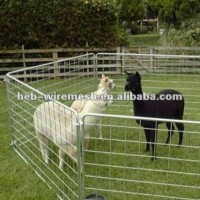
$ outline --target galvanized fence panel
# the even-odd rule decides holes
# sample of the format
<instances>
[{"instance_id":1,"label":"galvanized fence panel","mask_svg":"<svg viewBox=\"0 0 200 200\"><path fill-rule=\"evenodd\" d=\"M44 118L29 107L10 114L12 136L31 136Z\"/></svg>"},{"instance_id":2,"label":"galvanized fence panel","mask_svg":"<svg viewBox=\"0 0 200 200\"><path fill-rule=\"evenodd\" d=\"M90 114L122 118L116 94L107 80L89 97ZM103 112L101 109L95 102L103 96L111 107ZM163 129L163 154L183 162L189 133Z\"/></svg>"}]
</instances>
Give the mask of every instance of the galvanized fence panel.
<instances>
[{"instance_id":1,"label":"galvanized fence panel","mask_svg":"<svg viewBox=\"0 0 200 200\"><path fill-rule=\"evenodd\" d=\"M116 83L117 87L115 91L112 91L113 96L118 99L111 108L115 114L122 114L120 109L117 107L123 107L123 114L130 115L130 109L132 106L132 101L123 101L124 98L128 98L126 93L124 95L124 88L126 81L126 74L124 73L124 69L134 73L137 71L141 74L142 78L142 88L144 94L154 94L164 89L172 88L180 92L184 95L185 102L185 106L184 119L193 120L199 120L200 114L200 104L199 100L200 96L200 78L198 70L200 69L200 67L195 67L195 63L200 63L200 56L182 55L171 55L137 54L106 54L101 53L97 55L97 69L102 68L102 66L109 66L110 62L114 66L120 66L121 73L117 75L109 74L113 78ZM152 61L154 64L151 65L151 62L146 62L147 60L151 60L151 58L156 58L157 64ZM190 62L194 64L194 68L186 64ZM101 73L107 73L107 70L106 70ZM177 62L179 64L177 67Z\"/></svg>"},{"instance_id":2,"label":"galvanized fence panel","mask_svg":"<svg viewBox=\"0 0 200 200\"><path fill-rule=\"evenodd\" d=\"M120 115L101 115L102 119L103 139L100 139L94 134L89 135L90 143L89 149L85 149L84 157L85 163L84 177L85 181L85 193L95 192L104 196L106 200L114 200L151 199L175 199L179 200L194 199L199 199L200 193L200 149L199 145L200 137L200 122L196 121L183 121L186 128L184 132L184 144L178 147L178 132L176 131L172 138L172 140L169 144L165 144L168 130L164 124L159 125L157 139L157 157L156 161L151 161L151 153L145 152L146 140L143 128L135 123L136 120L142 121L169 122L171 123L180 122L179 120L168 120L152 118L132 117ZM87 114L85 118L93 116L98 116L93 114ZM96 126L96 124L90 124L90 126Z\"/></svg>"},{"instance_id":3,"label":"galvanized fence panel","mask_svg":"<svg viewBox=\"0 0 200 200\"><path fill-rule=\"evenodd\" d=\"M93 193L105 195L106 200L125 199L199 199L200 180L199 173L200 169L199 146L199 121L200 111L200 85L199 66L200 56L174 55L118 54L89 54L12 72L6 75L7 88L12 132L12 142L14 149L35 171L40 177L44 181L59 195L60 199L83 199L83 196ZM143 93L155 93L166 88L172 88L178 90L184 95L185 101L184 124L185 122L184 143L181 148L177 148L178 132L174 134L172 142L168 145L163 144L166 138L166 128L164 124L159 126L157 160L152 162L149 153L144 152L146 140L141 126L137 125L133 116L133 105L132 100L127 99L128 93L124 93L124 86L126 82L126 76L123 70L128 70L132 72L139 71L142 77ZM55 100L65 111L77 116L76 121L77 128L74 134L78 134L77 142L78 152L78 166L67 155L63 171L59 169L58 147L51 140L49 145L50 161L48 165L43 161L37 138L33 121L33 115L36 108L43 102ZM97 137L95 127L90 130L89 149L84 149L84 144L81 138L84 124L80 123L76 112L69 108L73 100L68 97L72 95L81 95L93 92L97 89L100 74L105 74L114 80L117 88L109 92L114 98L114 104L110 106L102 117L103 141Z\"/></svg>"},{"instance_id":4,"label":"galvanized fence panel","mask_svg":"<svg viewBox=\"0 0 200 200\"><path fill-rule=\"evenodd\" d=\"M55 191L61 199L80 199L82 195L81 171L80 150L78 143L80 142L79 136L79 126L77 113L66 106L66 105L70 106L71 101L64 101L62 95L71 94L74 89L74 83L76 83L76 93L88 90L87 87L83 88L83 84L88 85L94 85L92 76L90 79L90 73L95 77L95 65L93 53L89 55L81 56L71 59L66 59L61 61L20 70L7 74L6 78L9 107L9 111L11 120L12 142L13 147L20 157L33 168L38 176L47 183L49 187ZM72 130L77 140L78 153L78 165L72 161L70 157L66 157L64 170L60 170L58 167L59 162L58 151L58 147L53 144L54 142L52 138L49 141L48 149L49 151L49 164L46 164L42 158L38 142L39 138L36 136L36 132L33 120L34 111L42 104L49 101L54 103L53 114L56 116L51 116L51 123L49 128L52 132L56 129L53 126L60 121L56 117L64 118L67 112L69 117L65 121L70 121L78 127ZM51 111L47 109L45 110L41 110L41 115L45 125L48 120L49 114ZM26 74L34 73L34 77L25 81ZM68 132L66 125L64 124L60 124L61 128ZM62 110L57 111L58 104ZM61 130L57 130L57 134L61 134ZM64 143L66 142L64 138L62 138ZM74 116L73 120L70 116ZM67 103L65 105L61 102ZM59 140L59 135L57 139Z\"/></svg>"}]
</instances>

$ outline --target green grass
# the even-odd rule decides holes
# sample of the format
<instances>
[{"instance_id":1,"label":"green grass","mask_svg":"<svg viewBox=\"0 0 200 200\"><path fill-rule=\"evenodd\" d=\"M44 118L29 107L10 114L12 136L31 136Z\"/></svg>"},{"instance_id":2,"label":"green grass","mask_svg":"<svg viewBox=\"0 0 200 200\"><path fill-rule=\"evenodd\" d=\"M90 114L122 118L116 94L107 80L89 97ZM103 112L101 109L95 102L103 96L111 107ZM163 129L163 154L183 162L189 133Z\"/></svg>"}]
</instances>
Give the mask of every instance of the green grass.
<instances>
[{"instance_id":1,"label":"green grass","mask_svg":"<svg viewBox=\"0 0 200 200\"><path fill-rule=\"evenodd\" d=\"M39 199L44 200L55 200L56 198L55 194L48 188L46 184L43 183L35 173L30 168L13 150L10 144L11 142L10 126L10 122L8 116L8 110L6 94L6 88L4 84L0 84L0 131L1 129L0 138L0 200L35 200Z\"/></svg>"},{"instance_id":2,"label":"green grass","mask_svg":"<svg viewBox=\"0 0 200 200\"><path fill-rule=\"evenodd\" d=\"M130 35L129 40L130 38L130 46L158 46L159 44L160 35L156 33L157 34L148 34L134 35Z\"/></svg>"},{"instance_id":3,"label":"green grass","mask_svg":"<svg viewBox=\"0 0 200 200\"><path fill-rule=\"evenodd\" d=\"M184 141L185 146L190 144L191 148L178 148L174 146L170 148L162 145L166 138L166 129L165 125L159 126L158 142L161 143L158 147L158 156L162 157L155 162L150 162L150 154L147 154L143 151L145 146L141 141L145 141L143 130L132 120L103 118L103 134L104 140L100 141L94 134L91 134L90 147L85 154L86 165L85 170L86 175L85 180L87 194L94 193L95 189L103 189L98 193L103 193L109 200L132 200L134 195L119 195L117 191L145 193L152 193L158 195L169 195L173 196L180 195L186 198L199 198L200 192L196 189L176 187L171 186L176 184L185 185L200 185L200 178L190 174L199 172L200 168L198 161L199 160L200 150L192 147L198 147L200 139L198 135L200 129L199 125L192 125L186 124L186 131ZM48 188L13 150L10 145L11 138L10 134L5 91L5 87L2 83L0 86L1 117L1 126L2 132L0 138L1 156L0 193L0 199L45 199L56 199L55 194ZM200 85L200 77L194 75L181 76L170 74L165 76L155 75L142 75L144 92L153 93L158 91L162 88L170 87L178 89L184 94L186 102L186 110L185 119L199 120L198 104L199 100L196 94ZM43 87L43 92L57 91L64 94L75 91L82 93L83 85L85 94L90 91L93 82L88 78L83 78L79 80L79 84L75 82L61 79L57 79L56 82L51 81L44 81L33 83L32 86L39 88ZM132 102L128 101L117 102L109 108L108 113L132 115L130 109L132 106ZM21 103L22 108L16 106L15 110L21 112L25 119L32 123L32 115L34 108L30 108L26 101ZM32 144L20 147L29 155L34 156L25 148L28 147L38 155L38 158L31 158L38 163L38 166L44 169L44 162L40 161L41 157L40 152ZM28 123L21 121L20 125L15 125L19 130L21 124L28 129L23 129L20 133L32 137L31 133L34 134L34 128ZM117 88L114 94L122 93L125 77L114 77ZM50 163L50 168L63 179L66 184L70 184L65 175L61 173L53 163ZM56 165L59 161L54 153L57 149L54 146L51 155ZM75 174L65 165L65 172L76 179ZM148 196L135 195L134 197L138 199L145 200L149 199ZM174 135L172 144L177 144L178 136L177 131ZM104 189L115 189L116 193L111 194ZM198 160L196 162L184 161L180 159ZM46 170L46 174L53 177L52 172ZM169 150L173 160L166 159L169 154ZM37 101L30 104L35 105L39 103ZM187 172L188 174L182 174L177 172ZM34 145L39 145L35 139ZM168 170L175 173L165 173ZM164 183L157 186L157 182ZM62 102L68 105L71 102ZM69 159L70 166L74 167ZM125 178L129 181L127 182L122 180ZM30 130L30 135L25 131ZM195 110L187 110L192 107ZM149 181L156 183L151 185ZM92 163L99 164L93 166ZM56 184L61 184L58 180ZM76 83L73 87L72 83ZM119 106L123 105L123 109ZM13 88L13 91L18 91ZM169 183L173 185L166 185ZM21 89L27 90L22 87ZM91 187L95 188L90 190ZM140 141L139 143L134 141ZM116 178L111 180L110 178Z\"/></svg>"}]
</instances>

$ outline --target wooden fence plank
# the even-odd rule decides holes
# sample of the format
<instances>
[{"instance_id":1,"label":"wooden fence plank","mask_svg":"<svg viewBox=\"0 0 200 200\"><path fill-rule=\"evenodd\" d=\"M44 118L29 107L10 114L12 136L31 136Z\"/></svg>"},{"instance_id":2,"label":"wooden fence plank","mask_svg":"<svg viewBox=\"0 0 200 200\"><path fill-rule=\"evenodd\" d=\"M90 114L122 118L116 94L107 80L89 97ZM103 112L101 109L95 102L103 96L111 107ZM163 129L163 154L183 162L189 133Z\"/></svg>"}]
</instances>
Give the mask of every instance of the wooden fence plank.
<instances>
[{"instance_id":1,"label":"wooden fence plank","mask_svg":"<svg viewBox=\"0 0 200 200\"><path fill-rule=\"evenodd\" d=\"M148 57L144 63L144 58L142 62L138 60L136 63L147 70L152 71L156 64L156 59L153 55L156 54L167 54L169 55L174 54L181 55L179 54L188 55L200 55L200 48L198 47L193 48L187 47L177 48L165 47L152 47L154 48L146 47L124 47L102 48L89 48L91 47L83 48L67 48L45 49L25 49L22 45L22 49L10 50L0 50L0 79L2 79L5 74L10 71L17 70L24 67L25 68L29 66L35 66L43 63L47 63L74 56L81 55L88 53L129 53L148 54L152 55ZM116 73L122 72L121 66L130 65L122 58L124 57L120 55L116 55L118 56L113 56L113 61L117 61ZM182 64L191 67L198 67L200 63L190 62L189 61ZM54 71L58 76L59 70ZM111 60L111 58L109 55L108 59ZM103 59L106 60L105 56ZM158 63L161 65L163 63ZM108 67L110 66L105 66Z\"/></svg>"},{"instance_id":2,"label":"wooden fence plank","mask_svg":"<svg viewBox=\"0 0 200 200\"><path fill-rule=\"evenodd\" d=\"M25 68L29 66L35 66L43 63L47 63L52 62L66 58L85 54L89 53L93 53L108 52L115 53L119 52L119 47L111 48L67 48L45 49L25 49L22 45L22 49L10 50L0 50L0 79L2 79L6 73L12 71L17 70L24 67ZM57 75L59 72L57 69L55 72Z\"/></svg>"}]
</instances>

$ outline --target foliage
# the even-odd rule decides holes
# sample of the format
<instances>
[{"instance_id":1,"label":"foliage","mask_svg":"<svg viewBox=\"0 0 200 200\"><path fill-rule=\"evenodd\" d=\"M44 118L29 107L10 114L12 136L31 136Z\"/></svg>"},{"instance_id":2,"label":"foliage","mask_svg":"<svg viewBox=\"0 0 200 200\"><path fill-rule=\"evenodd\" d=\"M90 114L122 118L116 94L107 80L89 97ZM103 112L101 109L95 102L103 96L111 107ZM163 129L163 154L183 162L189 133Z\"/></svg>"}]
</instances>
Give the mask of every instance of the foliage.
<instances>
[{"instance_id":1,"label":"foliage","mask_svg":"<svg viewBox=\"0 0 200 200\"><path fill-rule=\"evenodd\" d=\"M118 21L118 9L115 0L106 1L100 0L87 0L86 3L85 11L82 16L84 21L83 24L86 23L84 27L85 27L85 32L83 36L89 43L89 46L95 46L106 47L119 45L120 41L119 42Z\"/></svg>"},{"instance_id":2,"label":"foliage","mask_svg":"<svg viewBox=\"0 0 200 200\"><path fill-rule=\"evenodd\" d=\"M198 13L200 8L199 1L200 0L148 0L147 9L149 18L150 17L154 17L159 16L160 19L169 25L171 25L171 24L179 26L183 20L184 20L193 16L197 13Z\"/></svg>"},{"instance_id":3,"label":"foliage","mask_svg":"<svg viewBox=\"0 0 200 200\"><path fill-rule=\"evenodd\" d=\"M123 46L129 46L131 41L130 40L130 34L125 31L125 30L121 28L120 30L119 28L119 33L120 45Z\"/></svg>"},{"instance_id":4,"label":"foliage","mask_svg":"<svg viewBox=\"0 0 200 200\"><path fill-rule=\"evenodd\" d=\"M9 49L14 48L21 48L21 44L28 48L40 48L63 47L84 47L87 45L91 47L106 47L123 45L127 46L129 43L128 39L127 30L132 33L138 32L138 27L137 20L142 19L145 17L151 18L158 17L162 20L169 26L172 24L175 29L178 27L182 26L182 22L192 17L199 12L200 5L198 0L142 0L83 0L52 0L50 1L46 0L42 1L38 0L23 0L19 1L13 0L0 0L0 49L5 48ZM198 45L198 40L196 41L195 37L198 37L199 32L198 27L192 29L192 34L188 28L187 36L189 43L193 45ZM193 34L193 38L189 37Z\"/></svg>"},{"instance_id":5,"label":"foliage","mask_svg":"<svg viewBox=\"0 0 200 200\"><path fill-rule=\"evenodd\" d=\"M146 6L147 12L147 18L154 18L158 17L159 13L159 9L161 6L161 1L159 0L148 0L147 3L147 8Z\"/></svg>"},{"instance_id":6,"label":"foliage","mask_svg":"<svg viewBox=\"0 0 200 200\"><path fill-rule=\"evenodd\" d=\"M127 31L132 33L133 34L138 32L138 26L137 21L141 19L143 19L145 12L145 8L144 3L143 1L135 0L118 0L119 10L120 8L119 17L119 22L122 28Z\"/></svg>"},{"instance_id":7,"label":"foliage","mask_svg":"<svg viewBox=\"0 0 200 200\"><path fill-rule=\"evenodd\" d=\"M34 48L65 47L85 47L86 43L90 46L103 47L112 46L116 46L120 44L118 26L118 8L115 0L110 0L106 1L100 0L67 0L69 1L61 0L54 0L50 1L46 0L42 1L38 0L30 0L24 1L9 0L5 1L1 1L0 6L0 48L17 48L24 44L26 48Z\"/></svg>"},{"instance_id":8,"label":"foliage","mask_svg":"<svg viewBox=\"0 0 200 200\"><path fill-rule=\"evenodd\" d=\"M169 24L179 25L181 22L183 20L195 14L197 10L196 10L199 4L199 1L195 0L191 1L187 0L182 0L176 1L178 0L174 0L168 1L170 0L164 0L163 8L160 10L159 14L163 20L167 22Z\"/></svg>"},{"instance_id":9,"label":"foliage","mask_svg":"<svg viewBox=\"0 0 200 200\"><path fill-rule=\"evenodd\" d=\"M184 22L183 21L178 29L176 27L172 26L165 32L161 38L161 44L164 46L200 46L200 16L197 16L199 17L189 19Z\"/></svg>"},{"instance_id":10,"label":"foliage","mask_svg":"<svg viewBox=\"0 0 200 200\"><path fill-rule=\"evenodd\" d=\"M136 21L143 18L144 16L144 12L145 6L144 8L144 3L143 1L135 0L121 0L120 3L121 7L120 5L120 20L123 21L131 22Z\"/></svg>"},{"instance_id":11,"label":"foliage","mask_svg":"<svg viewBox=\"0 0 200 200\"><path fill-rule=\"evenodd\" d=\"M147 8L148 14L148 16L153 17L154 17L158 16L160 20L164 22L166 25L165 29L165 33L162 35L160 43L164 46L199 46L200 42L200 29L198 28L200 24L199 21L200 17L196 17L200 10L200 7L199 0L148 0Z\"/></svg>"}]
</instances>

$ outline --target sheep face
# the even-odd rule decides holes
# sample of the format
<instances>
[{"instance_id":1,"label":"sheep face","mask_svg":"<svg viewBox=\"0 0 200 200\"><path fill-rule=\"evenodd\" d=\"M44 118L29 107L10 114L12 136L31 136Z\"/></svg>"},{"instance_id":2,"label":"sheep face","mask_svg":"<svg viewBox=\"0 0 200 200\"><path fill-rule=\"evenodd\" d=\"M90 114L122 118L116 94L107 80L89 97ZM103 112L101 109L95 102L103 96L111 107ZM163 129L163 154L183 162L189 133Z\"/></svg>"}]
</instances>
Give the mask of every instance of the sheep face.
<instances>
[{"instance_id":1,"label":"sheep face","mask_svg":"<svg viewBox=\"0 0 200 200\"><path fill-rule=\"evenodd\" d=\"M141 92L141 78L139 73L137 71L134 75L133 73L128 73L126 70L125 72L128 76L126 80L127 82L124 89L127 91L131 91L133 94L137 94Z\"/></svg>"},{"instance_id":2,"label":"sheep face","mask_svg":"<svg viewBox=\"0 0 200 200\"><path fill-rule=\"evenodd\" d=\"M101 80L98 86L98 90L99 89L103 88L108 91L111 89L114 89L116 86L112 79L110 79L107 75L106 77L103 73L101 79Z\"/></svg>"}]
</instances>

